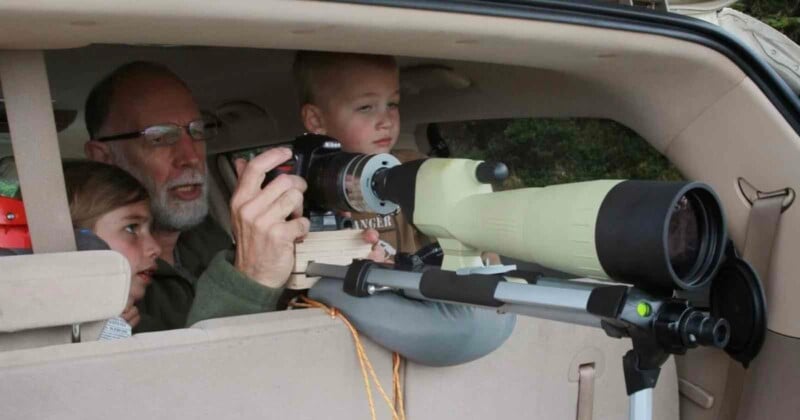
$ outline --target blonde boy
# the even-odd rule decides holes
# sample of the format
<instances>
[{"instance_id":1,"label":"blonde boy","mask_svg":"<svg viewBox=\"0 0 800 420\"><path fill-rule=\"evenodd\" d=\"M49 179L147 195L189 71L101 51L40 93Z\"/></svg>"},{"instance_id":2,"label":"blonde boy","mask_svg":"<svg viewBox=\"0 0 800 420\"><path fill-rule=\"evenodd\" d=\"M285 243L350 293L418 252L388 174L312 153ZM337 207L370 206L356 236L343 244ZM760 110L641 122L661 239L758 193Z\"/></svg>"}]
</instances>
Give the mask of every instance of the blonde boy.
<instances>
[{"instance_id":1,"label":"blonde boy","mask_svg":"<svg viewBox=\"0 0 800 420\"><path fill-rule=\"evenodd\" d=\"M344 151L367 154L392 152L402 161L425 157L415 152L408 151L402 155L392 149L397 141L400 127L398 70L393 58L385 56L337 53L301 52L296 55L294 71L300 96L302 122L308 132L327 135L340 140ZM515 324L515 317L509 314L497 315L494 311L437 302L416 301L393 294L380 295L369 299L354 298L344 293L339 280L321 279L309 292L309 296L342 309L350 318L356 327L378 343L419 363L435 366L453 365L476 359L496 349L509 337ZM373 228L379 231L382 244L388 242L390 247L383 246L390 255L394 249L411 254L430 242L398 214L385 217L373 214L352 214L358 228Z\"/></svg>"},{"instance_id":2,"label":"blonde boy","mask_svg":"<svg viewBox=\"0 0 800 420\"><path fill-rule=\"evenodd\" d=\"M327 135L341 141L343 151L369 154L390 153L397 142L400 130L399 104L400 100L399 72L394 58L390 56L344 53L300 51L296 55L293 70L295 81L299 94L301 119L307 132ZM413 253L430 241L405 221L401 214L386 216L371 214L353 214L355 227L363 229L370 228L378 230L383 245L389 255L393 255L396 251ZM402 162L424 157L416 152L394 152Z\"/></svg>"}]
</instances>

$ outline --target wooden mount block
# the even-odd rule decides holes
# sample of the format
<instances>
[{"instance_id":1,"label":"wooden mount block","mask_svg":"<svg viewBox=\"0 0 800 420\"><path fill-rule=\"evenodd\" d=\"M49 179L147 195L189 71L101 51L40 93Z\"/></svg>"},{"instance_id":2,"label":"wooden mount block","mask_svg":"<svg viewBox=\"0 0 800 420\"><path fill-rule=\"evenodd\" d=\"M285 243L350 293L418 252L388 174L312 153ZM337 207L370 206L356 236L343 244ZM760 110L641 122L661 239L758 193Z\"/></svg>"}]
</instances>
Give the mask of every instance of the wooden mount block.
<instances>
[{"instance_id":1,"label":"wooden mount block","mask_svg":"<svg viewBox=\"0 0 800 420\"><path fill-rule=\"evenodd\" d=\"M335 231L310 232L304 241L295 245L295 265L286 287L290 289L309 289L320 277L307 277L304 273L309 262L314 262L343 265L349 265L353 259L362 259L367 257L371 250L371 244L366 243L362 238L363 230L350 229Z\"/></svg>"}]
</instances>

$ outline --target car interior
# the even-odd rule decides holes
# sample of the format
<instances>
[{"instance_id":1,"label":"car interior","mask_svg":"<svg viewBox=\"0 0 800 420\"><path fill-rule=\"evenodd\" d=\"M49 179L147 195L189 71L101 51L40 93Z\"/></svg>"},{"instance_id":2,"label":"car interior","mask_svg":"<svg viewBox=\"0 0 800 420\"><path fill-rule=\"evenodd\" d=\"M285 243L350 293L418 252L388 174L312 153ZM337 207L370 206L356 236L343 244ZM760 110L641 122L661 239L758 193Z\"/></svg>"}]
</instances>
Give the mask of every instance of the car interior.
<instances>
[{"instance_id":1,"label":"car interior","mask_svg":"<svg viewBox=\"0 0 800 420\"><path fill-rule=\"evenodd\" d=\"M63 245L70 215L54 190L63 187L59 159L84 159L83 146L88 138L83 120L83 104L92 85L118 66L137 59L165 64L187 83L201 108L222 121L219 135L207 144L211 215L230 232L228 201L236 183L231 158L288 142L303 132L290 68L296 50L343 51L394 55L400 68L402 98L400 147L430 153L428 124L504 118L595 118L612 120L635 131L690 179L712 186L724 207L729 236L740 251L746 248L752 204L766 192L794 191L800 180L800 141L796 127L766 86L721 49L689 39L603 25L601 17L592 25L544 19L362 4L278 1L268 5L240 0L187 7L180 2L148 1L114 6L81 0L66 6L51 0L37 6L14 2L0 6L0 108L7 115L0 122L0 157L14 156L19 167L35 254L0 258L0 400L6 418L204 418L274 416L361 418L369 414L358 362L349 333L339 321L316 309L293 310L204 321L185 329L141 334L123 340L95 341L99 323L118 314L125 303L130 271L121 255L108 251L75 251ZM628 404L621 361L631 342L609 337L600 329L520 316L513 335L500 349L482 359L456 367L434 368L407 362L400 373L408 418L572 418L589 395L590 418L613 419L627 416ZM799 407L793 392L800 387L800 309L793 300L799 296L800 213L787 197L765 266L757 267L766 293L768 330L761 353L746 370L720 350L701 348L671 358L663 367L654 392L653 418L689 420L787 418ZM365 339L367 352L384 387L392 381L392 353ZM10 133L9 126L48 119L57 131L57 145L41 127ZM12 110L11 92L25 92L30 100ZM391 416L384 403L375 400L380 419ZM76 324L81 324L81 343L74 343Z\"/></svg>"}]
</instances>

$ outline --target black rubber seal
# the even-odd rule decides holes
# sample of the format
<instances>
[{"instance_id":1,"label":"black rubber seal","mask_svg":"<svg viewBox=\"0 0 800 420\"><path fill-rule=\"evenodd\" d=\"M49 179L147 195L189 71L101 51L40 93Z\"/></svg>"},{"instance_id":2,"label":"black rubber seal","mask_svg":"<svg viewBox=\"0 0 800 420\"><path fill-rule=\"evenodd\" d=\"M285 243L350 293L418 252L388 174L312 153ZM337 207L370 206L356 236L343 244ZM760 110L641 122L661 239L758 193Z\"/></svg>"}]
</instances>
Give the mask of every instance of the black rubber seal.
<instances>
[{"instance_id":1,"label":"black rubber seal","mask_svg":"<svg viewBox=\"0 0 800 420\"><path fill-rule=\"evenodd\" d=\"M501 307L504 303L494 298L495 293L498 283L506 281L502 275L483 275L477 274L459 275L451 271L436 269L430 269L422 273L419 288L420 293L429 299L450 301L492 307Z\"/></svg>"}]
</instances>

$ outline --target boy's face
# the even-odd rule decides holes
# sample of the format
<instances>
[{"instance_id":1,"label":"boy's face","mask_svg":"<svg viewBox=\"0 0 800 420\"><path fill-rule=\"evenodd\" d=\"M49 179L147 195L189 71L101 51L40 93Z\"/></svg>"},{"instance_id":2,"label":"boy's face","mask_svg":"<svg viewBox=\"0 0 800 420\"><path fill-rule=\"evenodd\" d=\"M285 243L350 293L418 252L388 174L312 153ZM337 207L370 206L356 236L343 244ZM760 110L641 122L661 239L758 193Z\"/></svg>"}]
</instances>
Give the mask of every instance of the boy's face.
<instances>
[{"instance_id":1,"label":"boy's face","mask_svg":"<svg viewBox=\"0 0 800 420\"><path fill-rule=\"evenodd\" d=\"M319 114L318 128L306 122L306 127L309 131L330 136L341 142L343 151L370 154L389 152L397 142L400 126L399 105L400 95L397 69L365 63L349 63L341 66L322 82L327 84L319 95L319 105L315 108Z\"/></svg>"}]
</instances>

